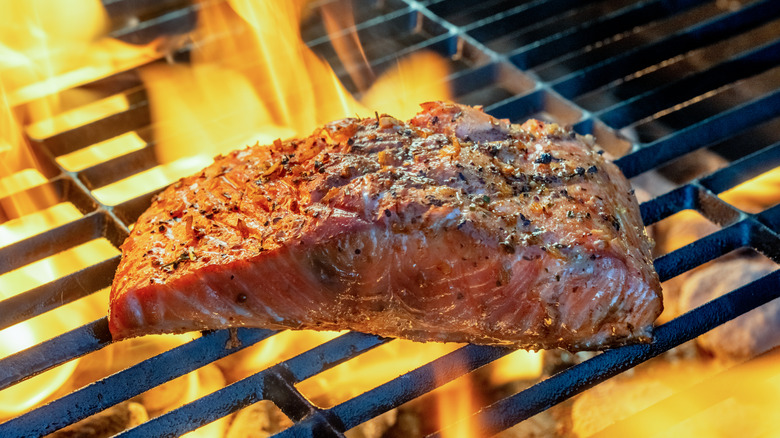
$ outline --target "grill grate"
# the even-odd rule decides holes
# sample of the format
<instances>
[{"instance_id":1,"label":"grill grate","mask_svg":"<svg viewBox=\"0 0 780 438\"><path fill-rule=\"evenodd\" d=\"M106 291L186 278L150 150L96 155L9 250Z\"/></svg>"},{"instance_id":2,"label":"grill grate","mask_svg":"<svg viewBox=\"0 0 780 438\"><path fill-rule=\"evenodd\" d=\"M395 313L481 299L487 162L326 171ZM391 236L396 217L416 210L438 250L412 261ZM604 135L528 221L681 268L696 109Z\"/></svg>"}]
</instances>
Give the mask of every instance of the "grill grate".
<instances>
[{"instance_id":1,"label":"grill grate","mask_svg":"<svg viewBox=\"0 0 780 438\"><path fill-rule=\"evenodd\" d=\"M477 4L463 0L377 1L357 11L356 26L373 71L382 71L401 55L432 49L453 59L449 81L459 102L484 105L487 113L517 121L532 117L573 125L578 132L595 134L602 146L620 158L616 162L628 177L636 176L699 149L710 148L733 160L728 166L642 204L641 213L647 226L683 210L696 210L722 229L655 260L655 267L664 281L737 249L750 247L780 264L780 205L750 215L723 201L717 194L780 165L780 137L777 128L780 112L780 3L772 0L743 2L661 1L486 0ZM93 191L155 166L146 93L134 71L127 71L91 84L107 96L124 95L129 107L109 116L59 132L28 130L56 199L48 203L69 202L84 214L82 218L0 249L1 274L93 239L104 238L117 247L128 234L128 227L148 205L156 190L113 206L100 203ZM295 424L278 436L343 436L343 432L511 352L504 348L468 345L328 410L316 407L295 388L295 384L389 341L372 335L348 333L138 426L120 436L170 436L188 432L260 400L272 400ZM496 433L780 296L780 270L770 274L656 328L654 343L611 349L475 413L484 435ZM215 331L86 386L0 425L0 436L43 436L276 334L268 330ZM112 343L103 318L0 360L0 390L66 362L101 349ZM0 302L0 330L107 287L120 258L116 256ZM163 31L185 32L192 28L198 8L182 1L138 2L103 0L114 20L114 36L133 43L147 42ZM76 172L63 168L55 159L132 130L146 143L137 150ZM324 34L316 7L303 28L308 45L327 59L350 91L357 90ZM32 188L23 194L43 199L43 188ZM140 24L127 17L142 16Z\"/></svg>"}]
</instances>

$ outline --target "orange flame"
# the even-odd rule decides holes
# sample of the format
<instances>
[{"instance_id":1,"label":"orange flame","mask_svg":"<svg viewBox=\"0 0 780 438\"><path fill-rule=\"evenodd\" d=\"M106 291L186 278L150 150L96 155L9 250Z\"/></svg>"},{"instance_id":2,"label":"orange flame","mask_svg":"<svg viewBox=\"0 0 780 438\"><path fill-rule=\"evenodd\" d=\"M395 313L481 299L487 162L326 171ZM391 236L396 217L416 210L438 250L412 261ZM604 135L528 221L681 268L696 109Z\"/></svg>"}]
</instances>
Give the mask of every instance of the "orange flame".
<instances>
[{"instance_id":1,"label":"orange flame","mask_svg":"<svg viewBox=\"0 0 780 438\"><path fill-rule=\"evenodd\" d=\"M760 212L767 207L780 203L780 167L771 170L726 191L718 195L724 200L749 213L756 213Z\"/></svg>"},{"instance_id":2,"label":"orange flame","mask_svg":"<svg viewBox=\"0 0 780 438\"><path fill-rule=\"evenodd\" d=\"M534 351L518 350L492 362L491 369L490 380L491 384L495 386L503 385L514 381L535 379L542 375L543 355L542 351Z\"/></svg>"},{"instance_id":3,"label":"orange flame","mask_svg":"<svg viewBox=\"0 0 780 438\"><path fill-rule=\"evenodd\" d=\"M63 104L61 91L96 80L122 70L137 67L159 56L159 41L143 47L132 46L105 36L108 26L108 18L100 0L78 0L66 2L54 2L39 0L24 1L2 0L0 4L0 80L6 87L5 93L10 104L15 107L24 104L25 120L40 120L56 114L61 110Z\"/></svg>"},{"instance_id":4,"label":"orange flame","mask_svg":"<svg viewBox=\"0 0 780 438\"><path fill-rule=\"evenodd\" d=\"M195 38L199 43L192 52L192 66L163 66L144 70L145 83L149 87L160 161L166 163L201 152L210 156L260 141L266 143L280 137L306 134L322 123L363 110L338 82L330 69L305 46L298 30L299 7L291 2L253 2L236 0L204 8ZM184 131L196 129L194 136ZM181 121L196 122L187 126Z\"/></svg>"},{"instance_id":5,"label":"orange flame","mask_svg":"<svg viewBox=\"0 0 780 438\"><path fill-rule=\"evenodd\" d=\"M46 2L35 0L20 2L5 0L0 2L0 248L80 218L82 214L70 202L58 203L58 197L45 185L49 177L30 148L21 123L28 124L35 133L47 136L57 129L68 129L62 123L75 121L60 116L69 103L61 98L60 91L112 73L118 69L149 61L148 48L135 48L101 37L107 28L107 18L101 3L96 0L80 0L72 2ZM16 295L117 255L119 251L105 239L95 239L0 275L0 300ZM102 291L0 331L0 356L4 357L102 316L107 303L107 291ZM76 359L0 392L0 418L7 418L33 407L54 394L72 374L80 360ZM33 193L26 190L42 185Z\"/></svg>"},{"instance_id":6,"label":"orange flame","mask_svg":"<svg viewBox=\"0 0 780 438\"><path fill-rule=\"evenodd\" d=\"M302 2L282 2L233 0L226 3L203 3L198 27L193 34L194 45L190 65L154 65L142 69L142 77L148 90L153 119L157 158L162 165L94 191L95 196L104 203L114 205L166 185L207 165L215 155L255 143L268 144L278 138L307 135L321 124L344 117L373 115L373 110L408 118L417 112L419 103L429 100L447 100L452 96L442 79L447 75L446 61L431 53L419 53L401 61L374 84L364 97L365 106L354 99L344 88L329 66L314 54L303 42L298 26ZM351 39L358 51L360 44Z\"/></svg>"},{"instance_id":7,"label":"orange flame","mask_svg":"<svg viewBox=\"0 0 780 438\"><path fill-rule=\"evenodd\" d=\"M2 80L0 80L0 212L4 218L14 218L52 203L53 195L49 194L48 199L34 198L22 192L46 182L46 177L40 172L38 164L21 132L20 126L10 107Z\"/></svg>"},{"instance_id":8,"label":"orange flame","mask_svg":"<svg viewBox=\"0 0 780 438\"><path fill-rule=\"evenodd\" d=\"M141 70L149 96L159 166L93 191L93 195L104 204L114 205L167 184L208 164L215 154L258 142L267 144L277 138L308 134L318 125L341 117L373 115L373 109L406 118L415 113L421 101L451 98L441 79L447 75L446 61L431 53L417 54L400 62L372 85L373 75L365 80L367 108L347 92L329 66L304 45L298 27L303 2L256 2L234 0L227 2L203 2L198 27L191 37L194 42L190 66L153 64ZM137 48L102 37L107 27L106 15L98 0L79 0L65 5L0 1L0 49L0 85L0 137L0 153L6 167L0 175L0 193L6 218L17 218L0 225L0 245L6 245L82 217L71 203L57 203L57 198L18 200L18 192L48 182L27 147L18 119L24 122L28 135L44 138L127 109L129 104L123 96L113 96L75 107L60 91L147 62L158 55L159 43ZM317 380L301 383L310 390L331 392L333 382L355 386L348 394L392 378L455 348L396 341L375 351L379 354L335 370L331 380ZM104 239L97 239L0 276L4 299L116 255L118 251ZM0 332L0 339L14 338L20 342L0 343L0 353L8 355L100 316L108 292L100 291L84 305L83 299ZM0 417L16 415L51 396L73 372L76 360L0 393ZM127 133L58 158L57 162L67 169L75 172L147 145L136 133ZM304 347L309 348L337 335L333 333L292 332L275 336L260 346L245 368L262 368ZM365 64L358 69L371 70L354 32L346 34L349 45L339 51L344 55L354 49L360 53L352 64ZM354 22L348 18L336 23L331 9L329 28L350 28ZM387 354L404 358L400 363L386 364Z\"/></svg>"},{"instance_id":9,"label":"orange flame","mask_svg":"<svg viewBox=\"0 0 780 438\"><path fill-rule=\"evenodd\" d=\"M352 13L352 0L338 0L322 5L322 18L334 49L345 67L352 80L360 91L366 91L375 77L358 37L355 27L354 15Z\"/></svg>"},{"instance_id":10,"label":"orange flame","mask_svg":"<svg viewBox=\"0 0 780 438\"><path fill-rule=\"evenodd\" d=\"M473 385L475 385L470 374L468 374L448 383L437 390L437 404L439 425L442 427L441 434L442 438L471 438L477 436L477 425L473 423L472 416L476 409L474 405L475 397Z\"/></svg>"},{"instance_id":11,"label":"orange flame","mask_svg":"<svg viewBox=\"0 0 780 438\"><path fill-rule=\"evenodd\" d=\"M34 84L40 84L63 73L81 68L96 68L87 59L90 44L106 31L107 17L98 0L80 0L76 2L47 2L36 0L21 2L8 0L0 3L0 53L0 76L12 95L27 86ZM57 90L48 89L47 95ZM71 24L79 23L78 27Z\"/></svg>"},{"instance_id":12,"label":"orange flame","mask_svg":"<svg viewBox=\"0 0 780 438\"><path fill-rule=\"evenodd\" d=\"M366 391L372 389L454 350L463 345L451 343L419 343L406 340L397 339L376 348L338 366L317 375L298 384L297 387L304 395L313 400L321 407L332 407Z\"/></svg>"},{"instance_id":13,"label":"orange flame","mask_svg":"<svg viewBox=\"0 0 780 438\"><path fill-rule=\"evenodd\" d=\"M478 436L479 427L472 415L476 412L479 406L484 405L484 400L480 400L480 394L476 387L478 379L473 378L473 374L466 374L442 386L435 391L438 414L438 419L442 438L469 438ZM488 365L487 382L494 388L520 380L529 380L538 379L542 373L542 352L518 350L495 361Z\"/></svg>"},{"instance_id":14,"label":"orange flame","mask_svg":"<svg viewBox=\"0 0 780 438\"><path fill-rule=\"evenodd\" d=\"M405 120L415 115L419 110L420 103L438 100L451 100L451 92L448 85L445 81L449 70L447 61L437 54L429 51L417 52L399 60L397 64L382 75L364 95L362 101L365 106L380 113L386 113Z\"/></svg>"},{"instance_id":15,"label":"orange flame","mask_svg":"<svg viewBox=\"0 0 780 438\"><path fill-rule=\"evenodd\" d=\"M780 416L774 408L780 401L780 348L725 371L721 371L722 364L703 363L698 361L685 361L678 363L656 363L652 369L644 369L632 378L623 380L617 385L608 385L609 389L598 386L585 393L575 403L573 410L573 431L576 436L621 437L688 437L775 436Z\"/></svg>"}]
</instances>

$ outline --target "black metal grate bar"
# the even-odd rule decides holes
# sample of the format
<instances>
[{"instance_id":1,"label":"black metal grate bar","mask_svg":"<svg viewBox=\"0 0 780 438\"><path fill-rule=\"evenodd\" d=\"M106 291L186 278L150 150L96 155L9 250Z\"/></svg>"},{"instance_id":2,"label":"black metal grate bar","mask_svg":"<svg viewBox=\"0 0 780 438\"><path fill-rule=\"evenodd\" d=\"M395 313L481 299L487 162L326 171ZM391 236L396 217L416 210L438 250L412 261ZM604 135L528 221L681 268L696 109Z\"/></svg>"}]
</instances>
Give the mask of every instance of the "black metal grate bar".
<instances>
[{"instance_id":1,"label":"black metal grate bar","mask_svg":"<svg viewBox=\"0 0 780 438\"><path fill-rule=\"evenodd\" d=\"M780 12L780 4L771 0L750 5L733 13L723 13L699 24L686 28L680 32L665 36L651 43L638 47L577 71L553 82L553 88L564 97L572 98L612 81L633 73L640 69L651 66L682 53L710 44L760 25L777 17Z\"/></svg>"},{"instance_id":2,"label":"black metal grate bar","mask_svg":"<svg viewBox=\"0 0 780 438\"><path fill-rule=\"evenodd\" d=\"M299 401L297 410L284 412L293 419L300 419L317 410L292 385L330 368L384 343L389 340L370 335L352 332L348 333L286 361L239 381L211 394L120 434L121 437L143 437L185 433L263 399L273 400L279 405L288 408L290 403L279 403L280 400L288 400L292 398Z\"/></svg>"},{"instance_id":3,"label":"black metal grate bar","mask_svg":"<svg viewBox=\"0 0 780 438\"><path fill-rule=\"evenodd\" d=\"M55 157L67 154L101 141L107 140L120 134L142 128L149 125L151 121L148 108L148 104L145 90L139 89L133 89L122 93L128 102L128 109L116 113L86 125L80 126L46 137L46 143L45 148ZM34 142L42 139L33 137Z\"/></svg>"},{"instance_id":4,"label":"black metal grate bar","mask_svg":"<svg viewBox=\"0 0 780 438\"><path fill-rule=\"evenodd\" d=\"M707 146L722 138L731 136L743 130L777 117L780 106L780 90L776 90L750 102L724 111L724 112L646 145L642 145L636 152L618 159L616 163L627 177L631 178L694 150Z\"/></svg>"},{"instance_id":5,"label":"black metal grate bar","mask_svg":"<svg viewBox=\"0 0 780 438\"><path fill-rule=\"evenodd\" d=\"M531 43L510 55L511 61L522 68L532 68L542 63L551 61L563 54L576 50L610 37L628 31L649 21L661 19L704 3L700 0L675 2L676 9L669 8L668 2L656 0L638 2L609 14L597 17L593 20L562 30L558 29L554 35Z\"/></svg>"},{"instance_id":6,"label":"black metal grate bar","mask_svg":"<svg viewBox=\"0 0 780 438\"><path fill-rule=\"evenodd\" d=\"M163 35L184 34L192 30L197 19L197 12L205 2L196 2L189 0L169 0L155 1L143 0L130 2L122 0L101 0L112 21L111 37L133 44L147 44Z\"/></svg>"},{"instance_id":7,"label":"black metal grate bar","mask_svg":"<svg viewBox=\"0 0 780 438\"><path fill-rule=\"evenodd\" d=\"M721 230L704 237L675 251L660 257L654 263L662 281L666 281L680 274L737 249L751 247L752 239L751 235L755 233L765 235L764 230L756 227L764 227L751 219L744 221ZM764 254L778 261L777 250ZM777 245L780 241L775 235L771 240Z\"/></svg>"},{"instance_id":8,"label":"black metal grate bar","mask_svg":"<svg viewBox=\"0 0 780 438\"><path fill-rule=\"evenodd\" d=\"M0 249L0 274L6 273L35 261L55 254L63 250L89 241L102 236L102 230L105 225L105 216L99 213L92 213L78 219L16 243Z\"/></svg>"},{"instance_id":9,"label":"black metal grate bar","mask_svg":"<svg viewBox=\"0 0 780 438\"><path fill-rule=\"evenodd\" d=\"M461 0L390 0L369 2L357 12L355 29L362 40L371 68L380 73L400 56L430 49L453 59L448 79L458 102L483 105L490 114L518 121L531 117L573 126L582 134L594 133L629 178L639 175L699 149L728 150L731 164L640 205L647 226L683 210L695 210L722 229L655 260L660 279L667 280L740 248L751 248L780 264L780 204L752 216L727 203L716 195L780 165L780 89L776 81L780 72L780 2L769 0L746 1L734 10L721 10L716 2L704 0L633 0L575 2L570 0L492 1L475 4ZM158 189L111 207L98 202L91 191L155 166L147 95L135 72L122 72L94 83L127 99L130 108L81 126L31 138L59 202L70 201L84 214L82 218L0 249L3 274L93 238L105 237L117 247ZM348 333L122 433L121 437L169 436L185 433L262 400L272 400L295 424L277 436L343 436L345 431L509 353L508 349L468 345L329 409L317 408L294 385L388 341L371 335ZM771 300L780 296L780 271L776 271L657 328L653 343L612 349L479 411L474 416L484 435L494 434ZM215 331L121 371L0 425L0 436L43 436L276 334L269 330ZM111 344L105 317L0 360L0 390ZM0 302L0 330L107 287L119 258L114 257ZM200 6L184 0L149 1L103 0L113 19L112 35L132 43L144 43L165 33L184 33L191 29ZM56 158L129 131L136 131L146 143L143 148L75 173L58 166ZM321 26L303 32L308 45L331 63L348 90L356 91ZM307 19L314 24L320 16L316 9ZM38 188L24 193L34 197Z\"/></svg>"},{"instance_id":10,"label":"black metal grate bar","mask_svg":"<svg viewBox=\"0 0 780 438\"><path fill-rule=\"evenodd\" d=\"M710 69L687 77L679 81L663 85L651 91L630 98L597 113L598 117L611 127L619 129L669 107L669 98L673 97L677 103L681 103L705 93L772 68L780 64L780 41L774 41L753 50L741 53L726 61Z\"/></svg>"},{"instance_id":11,"label":"black metal grate bar","mask_svg":"<svg viewBox=\"0 0 780 438\"><path fill-rule=\"evenodd\" d=\"M6 299L0 302L0 330L71 302L109 286L120 260L119 255L112 258L85 268L79 271Z\"/></svg>"},{"instance_id":12,"label":"black metal grate bar","mask_svg":"<svg viewBox=\"0 0 780 438\"><path fill-rule=\"evenodd\" d=\"M142 393L152 388L256 343L276 333L270 330L256 329L236 329L234 339L229 329L206 333L201 337L110 376L0 425L0 436L9 437L24 437L42 435L52 432ZM106 346L102 343L89 345L88 348ZM107 327L101 331L101 335L107 333ZM45 419L45 425L41 424L41 419Z\"/></svg>"},{"instance_id":13,"label":"black metal grate bar","mask_svg":"<svg viewBox=\"0 0 780 438\"><path fill-rule=\"evenodd\" d=\"M766 225L777 233L780 233L780 204L765 211L757 216L758 220Z\"/></svg>"},{"instance_id":14,"label":"black metal grate bar","mask_svg":"<svg viewBox=\"0 0 780 438\"><path fill-rule=\"evenodd\" d=\"M333 416L335 424L330 426L341 432L350 429L365 421L430 391L441 385L505 355L513 351L507 348L467 345L376 388L325 411ZM316 436L315 432L329 416L322 417L315 414L298 423L294 427L277 434L278 438L304 436Z\"/></svg>"},{"instance_id":15,"label":"black metal grate bar","mask_svg":"<svg viewBox=\"0 0 780 438\"><path fill-rule=\"evenodd\" d=\"M24 351L7 357L0 361L0 389L4 389L10 386L73 359L98 350L111 343L111 337L109 332L106 317L98 320L39 344ZM6 423L0 426L1 431Z\"/></svg>"},{"instance_id":16,"label":"black metal grate bar","mask_svg":"<svg viewBox=\"0 0 780 438\"><path fill-rule=\"evenodd\" d=\"M516 395L511 396L485 408L475 416L476 423L483 428L481 432L482 436L489 436L505 429L632 367L696 337L740 315L780 297L780 271L776 271L748 285L733 291L656 328L653 343L628 346L606 351L602 354L553 376Z\"/></svg>"},{"instance_id":17,"label":"black metal grate bar","mask_svg":"<svg viewBox=\"0 0 780 438\"><path fill-rule=\"evenodd\" d=\"M708 189L717 194L746 181L765 172L769 171L776 167L780 166L780 141L768 147L742 158L732 163L727 167L712 173L711 175L705 177L700 180L701 184Z\"/></svg>"}]
</instances>

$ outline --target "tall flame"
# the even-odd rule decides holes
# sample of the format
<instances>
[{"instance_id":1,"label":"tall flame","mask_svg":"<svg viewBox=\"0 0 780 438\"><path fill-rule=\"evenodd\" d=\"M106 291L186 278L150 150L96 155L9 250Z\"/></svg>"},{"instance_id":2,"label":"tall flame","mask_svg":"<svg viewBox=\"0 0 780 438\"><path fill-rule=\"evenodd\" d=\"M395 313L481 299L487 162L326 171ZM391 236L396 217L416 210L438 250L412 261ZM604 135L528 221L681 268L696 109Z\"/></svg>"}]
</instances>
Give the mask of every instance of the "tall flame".
<instances>
[{"instance_id":1,"label":"tall flame","mask_svg":"<svg viewBox=\"0 0 780 438\"><path fill-rule=\"evenodd\" d=\"M1 0L0 5L0 248L80 218L83 214L68 202L58 203L57 195L46 186L48 176L31 149L21 126L45 120L38 128L43 132L57 128L56 124L64 120L56 118L68 105L59 92L72 86L90 81L114 72L119 68L147 61L150 57L146 48L135 49L101 37L107 29L107 17L99 0L82 0L67 2ZM97 239L71 248L0 275L0 300L8 298L117 255L118 250L105 239ZM28 320L0 330L0 358L12 354L99 317L106 303L95 306L94 302L106 302L108 292L104 291ZM53 395L72 374L80 360L76 359L0 392L0 418L6 418L28 409ZM33 192L27 190L34 187L40 187Z\"/></svg>"},{"instance_id":2,"label":"tall flame","mask_svg":"<svg viewBox=\"0 0 780 438\"><path fill-rule=\"evenodd\" d=\"M307 135L320 125L338 118L373 115L374 110L404 117L414 114L423 100L450 99L450 93L442 80L447 74L446 61L431 53L417 54L400 61L369 89L362 104L349 94L328 65L311 51L302 40L299 23L303 2L284 2L233 0L219 3L203 2L198 27L193 34L194 46L189 65L153 65L142 69L142 76L149 93L157 155L160 166L95 191L95 195L103 202L113 205L139 195L138 186L149 191L166 185L205 166L215 155L254 143L267 144L278 138ZM358 51L360 43L352 40Z\"/></svg>"},{"instance_id":3,"label":"tall flame","mask_svg":"<svg viewBox=\"0 0 780 438\"><path fill-rule=\"evenodd\" d=\"M167 163L196 154L213 155L257 142L268 143L279 137L308 134L319 124L363 110L338 82L329 67L312 53L303 43L298 28L299 6L290 2L255 2L235 0L230 2L208 5L204 8L195 38L198 43L192 51L190 66L156 66L143 71L144 79L149 89L160 162Z\"/></svg>"},{"instance_id":4,"label":"tall flame","mask_svg":"<svg viewBox=\"0 0 780 438\"><path fill-rule=\"evenodd\" d=\"M470 374L468 374L446 384L437 390L438 394L437 400L438 418L440 426L444 427L441 432L442 438L471 438L477 436L477 425L473 422L471 417L475 410L475 400L476 396L473 386L475 384Z\"/></svg>"},{"instance_id":5,"label":"tall flame","mask_svg":"<svg viewBox=\"0 0 780 438\"><path fill-rule=\"evenodd\" d=\"M49 199L43 199L29 196L23 192L27 189L34 187L46 182L45 176L39 171L39 167L21 131L20 126L9 104L2 79L0 77L0 212L5 219L17 217L51 203L54 196L50 193L44 194Z\"/></svg>"},{"instance_id":6,"label":"tall flame","mask_svg":"<svg viewBox=\"0 0 780 438\"><path fill-rule=\"evenodd\" d=\"M451 100L451 92L448 85L445 81L449 70L447 61L437 54L429 51L421 51L410 55L398 61L396 65L385 72L363 96L362 101L365 106L373 110L392 115L400 119L409 119L419 111L419 103L439 100Z\"/></svg>"},{"instance_id":7,"label":"tall flame","mask_svg":"<svg viewBox=\"0 0 780 438\"><path fill-rule=\"evenodd\" d=\"M322 18L334 49L345 67L352 80L356 85L359 91L364 92L376 78L360 42L356 29L351 0L338 0L322 5Z\"/></svg>"},{"instance_id":8,"label":"tall flame","mask_svg":"<svg viewBox=\"0 0 780 438\"><path fill-rule=\"evenodd\" d=\"M275 139L307 134L320 124L335 119L367 112L343 87L328 66L305 46L297 26L301 5L294 2L256 2L236 0L229 2L203 2L198 27L193 34L194 46L189 65L152 65L142 69L141 73L149 94L159 166L137 175L99 189L93 193L103 202L111 206L141 194L139 187L147 191L162 187L207 165L215 155L255 143L268 144Z\"/></svg>"}]
</instances>

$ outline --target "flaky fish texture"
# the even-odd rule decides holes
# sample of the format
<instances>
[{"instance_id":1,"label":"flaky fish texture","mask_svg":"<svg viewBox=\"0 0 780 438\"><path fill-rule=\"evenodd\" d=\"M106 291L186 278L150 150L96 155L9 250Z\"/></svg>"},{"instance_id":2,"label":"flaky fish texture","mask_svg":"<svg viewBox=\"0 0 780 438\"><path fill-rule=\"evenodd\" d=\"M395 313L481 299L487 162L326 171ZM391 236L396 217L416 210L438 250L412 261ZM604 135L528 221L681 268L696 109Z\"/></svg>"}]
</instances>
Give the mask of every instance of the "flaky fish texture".
<instances>
[{"instance_id":1,"label":"flaky fish texture","mask_svg":"<svg viewBox=\"0 0 780 438\"><path fill-rule=\"evenodd\" d=\"M493 118L478 108L432 101L407 123L386 115L365 119L349 118L327 124L308 137L253 146L216 158L212 166L165 189L140 218L122 248L122 258L111 290L109 324L114 339L150 334L245 326L280 329L351 330L421 341L449 341L537 348L598 349L651 339L653 323L662 310L661 287L651 261L651 248L630 185L616 166L606 160L593 141L551 124L530 120L521 125Z\"/></svg>"}]
</instances>

